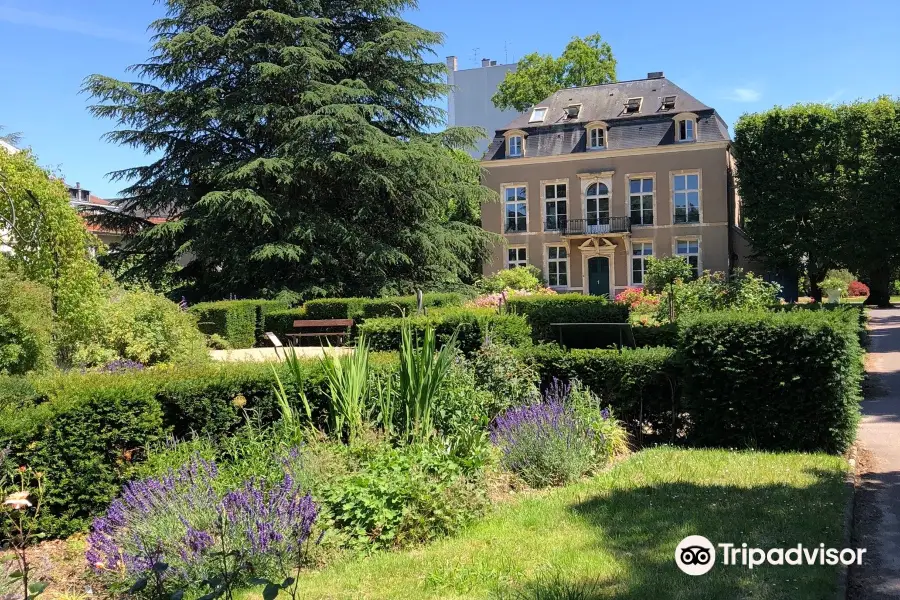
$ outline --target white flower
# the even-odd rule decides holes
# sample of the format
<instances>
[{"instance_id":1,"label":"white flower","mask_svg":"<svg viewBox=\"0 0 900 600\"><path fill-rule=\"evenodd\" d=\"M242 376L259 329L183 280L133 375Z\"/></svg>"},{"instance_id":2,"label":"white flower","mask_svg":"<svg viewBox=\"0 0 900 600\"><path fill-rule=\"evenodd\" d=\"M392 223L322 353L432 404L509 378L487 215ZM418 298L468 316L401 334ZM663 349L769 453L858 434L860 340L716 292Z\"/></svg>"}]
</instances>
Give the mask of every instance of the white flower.
<instances>
[{"instance_id":1,"label":"white flower","mask_svg":"<svg viewBox=\"0 0 900 600\"><path fill-rule=\"evenodd\" d=\"M4 505L8 505L15 509L20 510L32 506L32 503L28 499L29 491L21 491L10 494L3 503Z\"/></svg>"}]
</instances>

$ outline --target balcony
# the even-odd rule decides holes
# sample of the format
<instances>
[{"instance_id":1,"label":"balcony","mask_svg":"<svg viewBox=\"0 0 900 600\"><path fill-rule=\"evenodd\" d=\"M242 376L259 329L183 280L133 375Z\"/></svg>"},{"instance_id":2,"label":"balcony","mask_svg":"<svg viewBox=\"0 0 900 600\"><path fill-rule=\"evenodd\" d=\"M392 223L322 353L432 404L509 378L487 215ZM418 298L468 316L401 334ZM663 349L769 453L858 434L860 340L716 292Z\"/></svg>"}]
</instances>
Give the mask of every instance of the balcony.
<instances>
[{"instance_id":1,"label":"balcony","mask_svg":"<svg viewBox=\"0 0 900 600\"><path fill-rule=\"evenodd\" d=\"M629 216L618 216L614 217L604 217L589 219L548 219L545 230L550 231L557 231L563 236L578 236L583 237L613 235L622 235L631 233L631 222Z\"/></svg>"}]
</instances>

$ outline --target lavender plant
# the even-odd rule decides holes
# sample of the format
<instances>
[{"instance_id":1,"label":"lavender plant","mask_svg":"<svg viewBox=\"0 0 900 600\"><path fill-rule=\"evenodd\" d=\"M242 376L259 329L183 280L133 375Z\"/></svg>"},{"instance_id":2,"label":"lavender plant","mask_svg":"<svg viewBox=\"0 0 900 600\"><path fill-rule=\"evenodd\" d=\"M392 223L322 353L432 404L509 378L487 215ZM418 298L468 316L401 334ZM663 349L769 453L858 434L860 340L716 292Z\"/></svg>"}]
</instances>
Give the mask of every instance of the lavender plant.
<instances>
[{"instance_id":1,"label":"lavender plant","mask_svg":"<svg viewBox=\"0 0 900 600\"><path fill-rule=\"evenodd\" d=\"M593 449L590 431L581 423L572 407L556 399L546 398L540 402L513 408L498 416L491 425L491 441L502 450L502 464L509 470L520 475L525 482L534 487L563 484L581 476L593 466Z\"/></svg>"},{"instance_id":2,"label":"lavender plant","mask_svg":"<svg viewBox=\"0 0 900 600\"><path fill-rule=\"evenodd\" d=\"M202 581L211 589L211 597L228 596L234 584L253 577L285 573L300 548L305 547L318 514L318 507L309 494L303 492L288 472L279 483L268 486L253 477L234 489L222 490L218 480L219 472L216 463L194 455L186 464L159 477L129 483L103 516L94 521L88 539L87 561L96 572L116 575L123 582L134 582L141 590L151 578L159 586L164 579L168 588L186 589Z\"/></svg>"},{"instance_id":3,"label":"lavender plant","mask_svg":"<svg viewBox=\"0 0 900 600\"><path fill-rule=\"evenodd\" d=\"M120 358L107 363L98 369L99 372L108 373L115 373L135 371L142 371L145 367L142 363L128 359Z\"/></svg>"}]
</instances>

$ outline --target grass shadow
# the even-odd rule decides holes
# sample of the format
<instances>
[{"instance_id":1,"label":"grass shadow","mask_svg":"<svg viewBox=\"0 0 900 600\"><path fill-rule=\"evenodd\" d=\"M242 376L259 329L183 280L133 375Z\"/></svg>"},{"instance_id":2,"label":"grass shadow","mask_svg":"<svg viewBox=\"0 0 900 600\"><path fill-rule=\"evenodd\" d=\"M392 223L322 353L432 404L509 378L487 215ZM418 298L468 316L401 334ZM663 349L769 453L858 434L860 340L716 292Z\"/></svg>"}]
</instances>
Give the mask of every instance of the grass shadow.
<instances>
[{"instance_id":1,"label":"grass shadow","mask_svg":"<svg viewBox=\"0 0 900 600\"><path fill-rule=\"evenodd\" d=\"M572 505L570 509L596 531L596 544L610 550L621 564L616 576L597 582L589 578L563 581L548 588L542 581L525 584L516 598L535 600L558 598L593 600L597 598L614 598L618 600L677 599L820 599L834 598L839 568L828 566L761 566L749 571L747 567L722 565L722 552L717 550L717 562L711 572L703 576L692 577L681 572L674 562L674 551L678 543L688 535L703 535L715 544L727 542L761 548L808 546L842 547L843 531L842 513L845 494L842 473L806 470L814 482L806 487L775 485L744 487L673 482L620 489ZM565 587L575 589L580 586L589 591L579 595L558 593Z\"/></svg>"}]
</instances>

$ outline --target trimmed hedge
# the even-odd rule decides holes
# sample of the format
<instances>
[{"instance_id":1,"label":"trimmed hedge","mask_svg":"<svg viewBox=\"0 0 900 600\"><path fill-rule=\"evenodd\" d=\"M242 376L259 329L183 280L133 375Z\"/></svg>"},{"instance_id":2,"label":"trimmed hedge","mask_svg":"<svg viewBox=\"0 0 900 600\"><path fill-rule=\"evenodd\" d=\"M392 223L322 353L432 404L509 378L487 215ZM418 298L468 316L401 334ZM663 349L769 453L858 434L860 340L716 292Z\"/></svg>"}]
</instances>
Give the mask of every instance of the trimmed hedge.
<instances>
[{"instance_id":1,"label":"trimmed hedge","mask_svg":"<svg viewBox=\"0 0 900 600\"><path fill-rule=\"evenodd\" d=\"M632 328L637 348L648 347L660 347L677 348L679 343L679 329L677 323L666 323L658 325L633 325Z\"/></svg>"},{"instance_id":2,"label":"trimmed hedge","mask_svg":"<svg viewBox=\"0 0 900 600\"><path fill-rule=\"evenodd\" d=\"M368 319L358 327L359 334L364 334L370 345L374 350L391 351L399 349L403 322L409 322L415 333L421 336L428 325L434 328L439 343L445 343L455 331L459 330L458 337L459 348L468 356L480 348L488 334L493 340L513 346L531 345L531 330L525 319L518 315L497 313L494 309L468 308L448 308L433 312L425 316L417 316L406 318L382 318Z\"/></svg>"},{"instance_id":3,"label":"trimmed hedge","mask_svg":"<svg viewBox=\"0 0 900 600\"><path fill-rule=\"evenodd\" d=\"M52 536L66 536L86 528L95 514L103 511L133 473L135 464L143 459L146 447L172 436L181 438L195 434L216 438L230 434L243 423L244 411L233 403L238 394L246 399L245 409L264 425L278 418L277 402L273 392L274 377L271 364L228 363L191 367L173 367L121 373L74 373L32 378L0 378L0 398L6 398L0 413L0 447L9 447L17 464L28 464L46 473L45 515L40 528ZM304 387L315 412L315 418L324 422L324 409L327 391L319 360L304 361ZM393 355L373 355L372 364L378 369L394 369L397 361ZM282 371L282 382L292 394L292 380Z\"/></svg>"},{"instance_id":4,"label":"trimmed hedge","mask_svg":"<svg viewBox=\"0 0 900 600\"><path fill-rule=\"evenodd\" d=\"M866 310L866 306L859 304L795 303L775 306L771 308L777 312L814 311L827 311L838 315L856 328L860 344L865 347L868 343L868 332L867 328L868 320L868 314Z\"/></svg>"},{"instance_id":5,"label":"trimmed hedge","mask_svg":"<svg viewBox=\"0 0 900 600\"><path fill-rule=\"evenodd\" d=\"M627 323L629 314L628 307L621 304L612 303L605 297L571 293L569 294L521 296L510 297L507 302L510 312L524 316L532 328L534 341L552 341L554 338L550 323Z\"/></svg>"},{"instance_id":6,"label":"trimmed hedge","mask_svg":"<svg viewBox=\"0 0 900 600\"><path fill-rule=\"evenodd\" d=\"M275 310L267 313L264 317L264 332L271 332L282 338L284 334L293 332L295 329L293 325L294 321L308 318L305 308L296 308L285 310Z\"/></svg>"},{"instance_id":7,"label":"trimmed hedge","mask_svg":"<svg viewBox=\"0 0 900 600\"><path fill-rule=\"evenodd\" d=\"M344 319L351 318L358 322L369 318L396 317L410 316L415 314L417 309L417 301L415 296L394 296L379 298L327 298L310 300L304 304L309 319ZM461 294L451 293L424 293L423 301L426 308L436 308L462 305L464 299Z\"/></svg>"},{"instance_id":8,"label":"trimmed hedge","mask_svg":"<svg viewBox=\"0 0 900 600\"><path fill-rule=\"evenodd\" d=\"M774 450L844 452L853 441L859 416L860 388L862 377L862 353L858 338L858 318L843 311L817 310L797 310L777 313L711 313L698 315L681 323L680 351L685 365L685 404L693 423L692 439L700 445Z\"/></svg>"},{"instance_id":9,"label":"trimmed hedge","mask_svg":"<svg viewBox=\"0 0 900 600\"><path fill-rule=\"evenodd\" d=\"M642 423L667 441L672 439L672 420L673 402L677 412L678 400L678 383L681 377L681 367L675 350L671 348L645 348L617 350L597 349L577 349L568 351L555 344L541 344L520 351L523 360L540 374L544 386L556 378L567 380L576 378L598 395L604 404L612 407L616 415L632 432L636 432Z\"/></svg>"},{"instance_id":10,"label":"trimmed hedge","mask_svg":"<svg viewBox=\"0 0 900 600\"><path fill-rule=\"evenodd\" d=\"M265 331L265 315L269 312L277 310L285 310L289 309L289 304L281 301L257 299L253 300L229 300L214 302L200 303L190 307L189 311L196 315L198 319L198 325L202 332L208 335L217 334L223 337L235 348L247 348L254 347Z\"/></svg>"}]
</instances>

